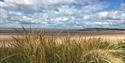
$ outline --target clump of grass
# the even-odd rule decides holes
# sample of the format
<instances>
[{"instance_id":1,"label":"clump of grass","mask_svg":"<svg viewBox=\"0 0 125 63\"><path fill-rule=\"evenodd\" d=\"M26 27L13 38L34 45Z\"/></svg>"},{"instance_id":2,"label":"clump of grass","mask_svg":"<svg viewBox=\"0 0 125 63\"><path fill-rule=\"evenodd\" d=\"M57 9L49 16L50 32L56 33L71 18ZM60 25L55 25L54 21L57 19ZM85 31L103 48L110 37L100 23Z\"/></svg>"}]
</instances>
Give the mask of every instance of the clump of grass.
<instances>
[{"instance_id":1,"label":"clump of grass","mask_svg":"<svg viewBox=\"0 0 125 63\"><path fill-rule=\"evenodd\" d=\"M107 41L102 39L103 38L89 38L89 39L78 37L80 38L76 40L74 37L72 40L72 37L68 35L69 36L65 36L62 38L58 38L53 36L47 37L44 31L42 32L37 33L31 32L25 32L20 39L20 37L16 38L14 36L12 41L7 41L9 42L7 46L4 44L7 44L1 41L0 42L3 43L1 47L0 48L0 63L125 63L125 44L124 42L120 42L117 44L111 44Z\"/></svg>"}]
</instances>

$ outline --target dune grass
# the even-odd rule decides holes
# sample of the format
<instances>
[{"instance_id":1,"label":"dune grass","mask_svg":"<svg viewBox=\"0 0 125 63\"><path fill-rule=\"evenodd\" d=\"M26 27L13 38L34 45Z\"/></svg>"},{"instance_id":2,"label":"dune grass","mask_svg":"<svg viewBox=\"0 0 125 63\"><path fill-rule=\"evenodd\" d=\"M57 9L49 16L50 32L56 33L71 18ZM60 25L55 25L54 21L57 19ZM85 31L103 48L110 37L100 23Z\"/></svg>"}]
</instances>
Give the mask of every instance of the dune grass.
<instances>
[{"instance_id":1,"label":"dune grass","mask_svg":"<svg viewBox=\"0 0 125 63\"><path fill-rule=\"evenodd\" d=\"M0 41L0 43L3 45L0 48L0 63L125 63L125 45L124 41L119 41L118 43L114 44L113 44L106 40L104 40L101 38L93 38L85 39L87 38L78 37L76 38L80 38L76 40L75 38L73 39L70 38L72 37L68 35L63 37L64 38L58 38L61 40L57 40L57 38L57 37L51 36L48 39L47 37L45 33L46 32L32 33L33 32L27 33L27 32L23 34L22 33L23 37L21 38L17 37L13 37L13 40L9 41L10 40L4 41Z\"/></svg>"}]
</instances>

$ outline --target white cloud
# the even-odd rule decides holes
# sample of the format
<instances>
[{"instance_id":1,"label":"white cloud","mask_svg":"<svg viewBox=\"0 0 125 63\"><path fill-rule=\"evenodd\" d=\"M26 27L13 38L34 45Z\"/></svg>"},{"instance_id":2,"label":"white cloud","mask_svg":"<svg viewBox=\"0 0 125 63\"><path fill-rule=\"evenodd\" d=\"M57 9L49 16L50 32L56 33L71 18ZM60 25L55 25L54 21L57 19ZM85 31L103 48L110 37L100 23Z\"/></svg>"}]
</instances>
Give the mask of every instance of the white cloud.
<instances>
[{"instance_id":1,"label":"white cloud","mask_svg":"<svg viewBox=\"0 0 125 63\"><path fill-rule=\"evenodd\" d=\"M106 19L111 20L125 20L125 15L124 17L125 12L117 11L113 11L107 12L109 11L103 11L105 12L100 12L99 11L98 16L102 19L108 20Z\"/></svg>"},{"instance_id":2,"label":"white cloud","mask_svg":"<svg viewBox=\"0 0 125 63\"><path fill-rule=\"evenodd\" d=\"M5 0L6 3L16 4L21 5L33 5L34 4L33 0Z\"/></svg>"},{"instance_id":3,"label":"white cloud","mask_svg":"<svg viewBox=\"0 0 125 63\"><path fill-rule=\"evenodd\" d=\"M35 6L39 5L43 5L47 6L48 5L61 4L70 3L74 1L75 0L5 0L6 3L9 3L21 5L37 5Z\"/></svg>"},{"instance_id":4,"label":"white cloud","mask_svg":"<svg viewBox=\"0 0 125 63\"><path fill-rule=\"evenodd\" d=\"M120 5L120 9L121 9L125 10L125 3L123 3Z\"/></svg>"},{"instance_id":5,"label":"white cloud","mask_svg":"<svg viewBox=\"0 0 125 63\"><path fill-rule=\"evenodd\" d=\"M8 16L8 12L2 9L0 9L0 23L2 23L6 22Z\"/></svg>"},{"instance_id":6,"label":"white cloud","mask_svg":"<svg viewBox=\"0 0 125 63\"><path fill-rule=\"evenodd\" d=\"M124 17L125 17L125 13L120 14Z\"/></svg>"},{"instance_id":7,"label":"white cloud","mask_svg":"<svg viewBox=\"0 0 125 63\"><path fill-rule=\"evenodd\" d=\"M85 15L82 17L86 20L91 19L92 16L90 15Z\"/></svg>"},{"instance_id":8,"label":"white cloud","mask_svg":"<svg viewBox=\"0 0 125 63\"><path fill-rule=\"evenodd\" d=\"M39 0L42 4L47 5L60 4L71 3L75 1L73 0Z\"/></svg>"},{"instance_id":9,"label":"white cloud","mask_svg":"<svg viewBox=\"0 0 125 63\"><path fill-rule=\"evenodd\" d=\"M109 13L105 11L103 12L99 12L98 15L100 18L104 18L108 16Z\"/></svg>"},{"instance_id":10,"label":"white cloud","mask_svg":"<svg viewBox=\"0 0 125 63\"><path fill-rule=\"evenodd\" d=\"M3 2L0 1L0 8L5 7L9 6Z\"/></svg>"},{"instance_id":11,"label":"white cloud","mask_svg":"<svg viewBox=\"0 0 125 63\"><path fill-rule=\"evenodd\" d=\"M106 23L108 26L108 24L112 27L117 27L118 28L119 27L124 28L125 26L125 12L124 11L116 10L114 11L105 11L99 12L95 15L95 19L96 18L101 21L96 23L98 24L105 25L106 27Z\"/></svg>"},{"instance_id":12,"label":"white cloud","mask_svg":"<svg viewBox=\"0 0 125 63\"><path fill-rule=\"evenodd\" d=\"M95 22L96 25L103 25L107 26L108 25L112 25L112 23L108 22Z\"/></svg>"}]
</instances>

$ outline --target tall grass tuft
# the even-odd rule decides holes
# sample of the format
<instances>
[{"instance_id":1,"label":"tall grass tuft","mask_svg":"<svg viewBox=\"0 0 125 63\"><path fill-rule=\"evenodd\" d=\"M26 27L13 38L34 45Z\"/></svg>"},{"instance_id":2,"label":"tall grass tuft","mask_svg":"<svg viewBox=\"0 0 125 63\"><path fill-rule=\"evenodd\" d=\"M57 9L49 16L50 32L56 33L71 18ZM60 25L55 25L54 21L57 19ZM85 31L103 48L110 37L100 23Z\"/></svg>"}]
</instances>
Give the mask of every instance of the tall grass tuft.
<instances>
[{"instance_id":1,"label":"tall grass tuft","mask_svg":"<svg viewBox=\"0 0 125 63\"><path fill-rule=\"evenodd\" d=\"M0 63L125 63L125 43L122 41L116 44L112 44L108 41L104 40L101 38L84 38L80 37L72 38L73 37L69 35L62 37L58 37L50 36L48 37L45 33L45 31L43 31L38 33L32 32L28 32L26 30L24 34L22 34L22 37L13 37L13 40L9 41L9 40L4 41L0 41ZM76 39L77 38L79 39Z\"/></svg>"}]
</instances>

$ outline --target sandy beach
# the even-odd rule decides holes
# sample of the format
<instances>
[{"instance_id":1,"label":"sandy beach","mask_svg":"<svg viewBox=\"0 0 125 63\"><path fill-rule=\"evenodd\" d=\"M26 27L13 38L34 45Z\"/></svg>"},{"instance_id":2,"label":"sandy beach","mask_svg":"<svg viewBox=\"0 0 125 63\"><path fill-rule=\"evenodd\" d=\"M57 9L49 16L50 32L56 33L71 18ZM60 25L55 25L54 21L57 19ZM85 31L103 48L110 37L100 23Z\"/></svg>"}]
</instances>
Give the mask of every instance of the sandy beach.
<instances>
[{"instance_id":1,"label":"sandy beach","mask_svg":"<svg viewBox=\"0 0 125 63\"><path fill-rule=\"evenodd\" d=\"M122 34L117 35L119 34L114 35L116 34L112 35L91 35L87 36L86 34L86 36L82 35L84 36L80 35L82 36L75 35L71 37L75 39L76 39L76 37L80 38L78 37L87 38L101 38L105 40L109 40L116 41L121 40L125 40L125 34L120 35ZM22 37L22 35L0 35L0 40L4 40L13 39L13 37ZM57 36L60 37L64 37L62 36Z\"/></svg>"}]
</instances>

